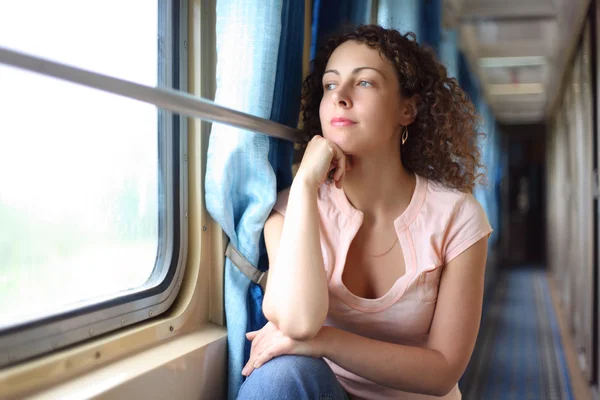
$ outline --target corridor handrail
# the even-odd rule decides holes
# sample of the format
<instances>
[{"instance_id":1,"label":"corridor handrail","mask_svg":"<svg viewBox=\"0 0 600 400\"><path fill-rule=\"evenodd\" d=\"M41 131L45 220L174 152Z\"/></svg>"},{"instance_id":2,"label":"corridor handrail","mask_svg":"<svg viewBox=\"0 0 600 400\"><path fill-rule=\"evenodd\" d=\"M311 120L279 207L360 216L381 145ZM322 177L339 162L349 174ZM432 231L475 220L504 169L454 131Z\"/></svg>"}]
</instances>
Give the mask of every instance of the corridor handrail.
<instances>
[{"instance_id":1,"label":"corridor handrail","mask_svg":"<svg viewBox=\"0 0 600 400\"><path fill-rule=\"evenodd\" d=\"M221 123L298 143L304 143L309 140L302 131L278 123L224 107L204 98L193 96L187 93L170 89L148 86L78 68L0 47L0 63L85 86L144 102L180 114L201 119L207 121Z\"/></svg>"}]
</instances>

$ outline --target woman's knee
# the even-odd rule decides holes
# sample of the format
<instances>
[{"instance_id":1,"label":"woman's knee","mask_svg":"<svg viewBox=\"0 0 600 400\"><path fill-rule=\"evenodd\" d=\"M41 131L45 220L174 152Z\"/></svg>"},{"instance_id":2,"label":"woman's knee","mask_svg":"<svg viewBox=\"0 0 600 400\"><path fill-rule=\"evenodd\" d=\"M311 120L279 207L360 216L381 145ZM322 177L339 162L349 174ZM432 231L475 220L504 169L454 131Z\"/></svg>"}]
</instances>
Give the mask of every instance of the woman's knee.
<instances>
[{"instance_id":1,"label":"woman's knee","mask_svg":"<svg viewBox=\"0 0 600 400\"><path fill-rule=\"evenodd\" d=\"M283 393L287 393L293 398L318 398L325 394L343 394L340 384L330 368L323 359L296 355L283 355L269 361L259 368L253 371L243 384L239 393L239 398L248 399L259 398L263 400L271 398L278 398Z\"/></svg>"},{"instance_id":2,"label":"woman's knee","mask_svg":"<svg viewBox=\"0 0 600 400\"><path fill-rule=\"evenodd\" d=\"M258 381L266 379L271 383L276 383L280 381L285 382L299 378L321 376L331 374L332 378L334 375L327 363L321 358L315 358L307 356L291 355L283 355L270 360L259 368L254 370L252 374L245 381L254 380Z\"/></svg>"},{"instance_id":3,"label":"woman's knee","mask_svg":"<svg viewBox=\"0 0 600 400\"><path fill-rule=\"evenodd\" d=\"M333 373L327 363L321 358L316 358L308 356L294 355L283 355L274 358L260 368L269 365L268 369L280 371L282 375L297 374L311 374L316 371Z\"/></svg>"}]
</instances>

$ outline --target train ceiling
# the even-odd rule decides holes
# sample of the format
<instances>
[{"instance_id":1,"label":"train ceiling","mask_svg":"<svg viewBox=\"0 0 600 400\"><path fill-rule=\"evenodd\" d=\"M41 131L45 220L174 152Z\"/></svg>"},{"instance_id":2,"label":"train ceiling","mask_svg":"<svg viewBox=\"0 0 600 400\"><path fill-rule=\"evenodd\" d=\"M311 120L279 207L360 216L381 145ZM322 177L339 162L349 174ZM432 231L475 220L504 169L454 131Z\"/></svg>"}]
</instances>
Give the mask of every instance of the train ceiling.
<instances>
[{"instance_id":1,"label":"train ceiling","mask_svg":"<svg viewBox=\"0 0 600 400\"><path fill-rule=\"evenodd\" d=\"M456 26L459 30L459 41L461 49L466 55L472 70L478 76L486 99L500 123L519 124L542 122L547 118L555 104L565 70L575 51L580 35L580 31L590 0L444 0L444 26L451 28Z\"/></svg>"}]
</instances>

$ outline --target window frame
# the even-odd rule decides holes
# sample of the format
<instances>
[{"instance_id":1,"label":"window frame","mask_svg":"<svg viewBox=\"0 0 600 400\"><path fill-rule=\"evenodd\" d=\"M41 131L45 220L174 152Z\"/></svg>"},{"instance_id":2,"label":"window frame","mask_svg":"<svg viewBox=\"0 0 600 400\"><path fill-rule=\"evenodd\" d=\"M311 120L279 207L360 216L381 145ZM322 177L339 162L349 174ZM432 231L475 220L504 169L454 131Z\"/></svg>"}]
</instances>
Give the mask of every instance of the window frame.
<instances>
[{"instance_id":1,"label":"window frame","mask_svg":"<svg viewBox=\"0 0 600 400\"><path fill-rule=\"evenodd\" d=\"M159 193L158 240L157 257L153 272L146 285L129 294L43 318L0 330L0 368L6 367L122 328L157 316L168 310L177 297L185 271L188 247L187 129L187 118L168 111L157 109L158 115L157 132L159 151L158 166ZM186 92L188 84L187 33L188 13L187 0L159 0L158 37L158 85Z\"/></svg>"}]
</instances>

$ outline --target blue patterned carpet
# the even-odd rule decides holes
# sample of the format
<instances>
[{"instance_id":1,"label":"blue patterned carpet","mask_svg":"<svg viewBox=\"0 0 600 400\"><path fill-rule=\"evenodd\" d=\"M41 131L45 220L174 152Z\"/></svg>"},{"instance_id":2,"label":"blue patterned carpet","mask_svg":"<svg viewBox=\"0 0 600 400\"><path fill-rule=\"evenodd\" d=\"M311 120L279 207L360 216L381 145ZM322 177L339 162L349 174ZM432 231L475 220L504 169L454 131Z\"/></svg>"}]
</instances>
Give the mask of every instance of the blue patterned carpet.
<instances>
[{"instance_id":1,"label":"blue patterned carpet","mask_svg":"<svg viewBox=\"0 0 600 400\"><path fill-rule=\"evenodd\" d=\"M475 350L470 363L459 384L465 400L496 399L569 400L573 398L571 386L555 313L552 304L545 270L532 268L503 272L499 275L495 289L484 306L482 324Z\"/></svg>"}]
</instances>

